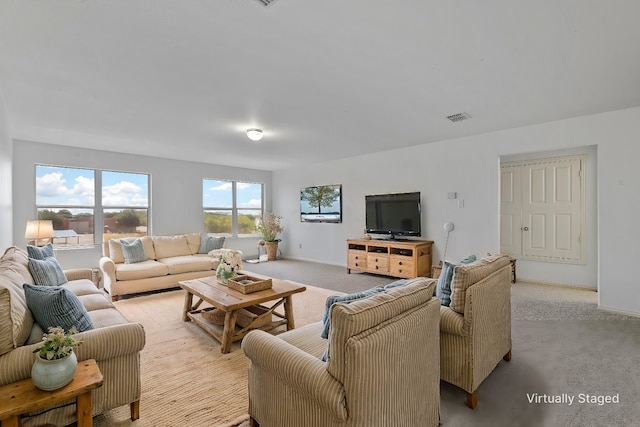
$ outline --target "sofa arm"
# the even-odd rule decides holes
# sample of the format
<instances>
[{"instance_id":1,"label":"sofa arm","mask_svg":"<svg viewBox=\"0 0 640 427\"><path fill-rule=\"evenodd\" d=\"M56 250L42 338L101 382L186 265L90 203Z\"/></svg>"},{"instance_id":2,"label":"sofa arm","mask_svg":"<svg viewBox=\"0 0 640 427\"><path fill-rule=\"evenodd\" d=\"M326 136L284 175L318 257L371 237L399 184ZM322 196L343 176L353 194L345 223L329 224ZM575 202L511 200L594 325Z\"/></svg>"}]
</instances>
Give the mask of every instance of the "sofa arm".
<instances>
[{"instance_id":1,"label":"sofa arm","mask_svg":"<svg viewBox=\"0 0 640 427\"><path fill-rule=\"evenodd\" d=\"M294 390L305 395L320 406L328 411L338 420L347 421L347 412L344 406L345 398L345 391L343 385L330 375L326 368L326 363L277 337L260 330L255 330L246 335L242 342L242 349L253 365L253 369L265 370L271 375L284 382Z\"/></svg>"},{"instance_id":2,"label":"sofa arm","mask_svg":"<svg viewBox=\"0 0 640 427\"><path fill-rule=\"evenodd\" d=\"M456 312L449 307L441 306L440 309L440 331L443 332L461 336L468 336L468 331L464 327L464 316Z\"/></svg>"},{"instance_id":3,"label":"sofa arm","mask_svg":"<svg viewBox=\"0 0 640 427\"><path fill-rule=\"evenodd\" d=\"M116 282L116 271L115 264L111 258L107 257L101 257L99 264L99 267L102 273L102 276L104 288L110 291L111 285Z\"/></svg>"},{"instance_id":4,"label":"sofa arm","mask_svg":"<svg viewBox=\"0 0 640 427\"><path fill-rule=\"evenodd\" d=\"M63 271L68 281L78 280L83 279L88 279L93 281L93 270L90 268L84 268L80 269L68 269Z\"/></svg>"},{"instance_id":5,"label":"sofa arm","mask_svg":"<svg viewBox=\"0 0 640 427\"><path fill-rule=\"evenodd\" d=\"M142 325L138 323L126 323L83 332L73 336L82 341L81 345L74 350L79 361L90 359L94 359L98 362L128 354L132 354L141 351L145 344L145 334ZM35 349L40 347L41 343L37 343L16 348L0 357L0 386L24 379L30 378L35 356L33 353Z\"/></svg>"}]
</instances>

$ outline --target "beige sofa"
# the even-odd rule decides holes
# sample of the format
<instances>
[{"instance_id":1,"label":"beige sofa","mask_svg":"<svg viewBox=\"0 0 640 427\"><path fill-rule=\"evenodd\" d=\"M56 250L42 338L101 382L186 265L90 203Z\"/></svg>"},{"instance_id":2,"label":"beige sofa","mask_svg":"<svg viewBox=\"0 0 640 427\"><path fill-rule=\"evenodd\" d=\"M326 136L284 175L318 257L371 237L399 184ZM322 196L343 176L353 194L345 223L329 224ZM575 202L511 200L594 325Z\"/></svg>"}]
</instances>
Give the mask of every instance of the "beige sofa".
<instances>
[{"instance_id":1,"label":"beige sofa","mask_svg":"<svg viewBox=\"0 0 640 427\"><path fill-rule=\"evenodd\" d=\"M103 243L103 256L100 260L99 266L102 273L103 286L111 296L113 301L117 301L119 295L124 295L176 287L179 281L187 280L215 275L219 260L207 254L198 254L201 243L201 233L192 233L170 236L145 236L141 238L146 257L144 261L126 264L119 239L132 243L136 238L113 239Z\"/></svg>"},{"instance_id":2,"label":"beige sofa","mask_svg":"<svg viewBox=\"0 0 640 427\"><path fill-rule=\"evenodd\" d=\"M474 263L455 267L452 284L451 306L441 306L440 335L440 359L441 379L465 390L467 394L467 405L474 410L477 405L477 390L481 383L495 368L502 359L509 361L511 357L511 265L509 257L504 255L497 255L483 258Z\"/></svg>"},{"instance_id":3,"label":"beige sofa","mask_svg":"<svg viewBox=\"0 0 640 427\"><path fill-rule=\"evenodd\" d=\"M100 289L91 281L92 273L91 269L64 271L68 281L64 286L76 295L87 310L95 328L78 334L82 343L75 351L78 360L95 359L104 377L103 386L92 392L92 411L94 415L124 405L130 405L132 421L139 417L139 401L141 393L139 354L145 344L145 334L141 324L130 322L121 315ZM10 246L0 258L0 386L29 378L34 359L33 350L40 346L43 331L35 322L32 314L27 306L23 283L34 284L28 265L28 258L25 250ZM60 406L22 417L21 425L25 427L46 425L65 426L75 422L75 404Z\"/></svg>"},{"instance_id":4,"label":"beige sofa","mask_svg":"<svg viewBox=\"0 0 640 427\"><path fill-rule=\"evenodd\" d=\"M439 361L439 300L434 297L435 279L420 278L400 287L396 287L350 303L335 303L330 308L331 327L327 340L320 337L323 326L321 322L288 331L276 336L258 330L250 332L242 341L242 349L250 360L248 374L249 396L249 411L252 426L275 427L386 426L437 426L439 422L440 394ZM320 359L326 350L328 354L326 363Z\"/></svg>"}]
</instances>

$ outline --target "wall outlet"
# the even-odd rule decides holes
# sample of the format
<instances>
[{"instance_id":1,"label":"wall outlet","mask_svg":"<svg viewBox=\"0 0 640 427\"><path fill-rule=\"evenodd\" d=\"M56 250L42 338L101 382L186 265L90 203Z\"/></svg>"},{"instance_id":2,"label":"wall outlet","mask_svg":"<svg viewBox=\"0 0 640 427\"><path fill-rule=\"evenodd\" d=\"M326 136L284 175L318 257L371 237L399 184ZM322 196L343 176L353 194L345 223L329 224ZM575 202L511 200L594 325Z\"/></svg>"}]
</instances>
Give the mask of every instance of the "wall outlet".
<instances>
[{"instance_id":1,"label":"wall outlet","mask_svg":"<svg viewBox=\"0 0 640 427\"><path fill-rule=\"evenodd\" d=\"M301 250L303 246L302 243L299 243L299 247Z\"/></svg>"}]
</instances>

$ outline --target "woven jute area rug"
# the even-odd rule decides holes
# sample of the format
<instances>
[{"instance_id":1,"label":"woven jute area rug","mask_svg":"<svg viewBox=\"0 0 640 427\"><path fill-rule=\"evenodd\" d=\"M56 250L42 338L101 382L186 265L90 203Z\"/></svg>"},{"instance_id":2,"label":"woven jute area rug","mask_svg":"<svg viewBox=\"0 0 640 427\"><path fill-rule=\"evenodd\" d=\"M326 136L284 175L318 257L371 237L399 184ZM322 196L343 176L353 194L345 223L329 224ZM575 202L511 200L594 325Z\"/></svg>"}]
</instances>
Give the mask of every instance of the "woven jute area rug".
<instances>
[{"instance_id":1,"label":"woven jute area rug","mask_svg":"<svg viewBox=\"0 0 640 427\"><path fill-rule=\"evenodd\" d=\"M94 417L94 425L99 427L116 426L151 427L172 426L230 426L237 425L247 419L248 398L247 391L247 369L248 359L243 355L239 342L233 344L231 353L221 355L219 343L195 324L182 321L181 317L185 293L182 289L140 296L115 302L119 310L128 320L143 323L146 334L146 344L141 354L142 389L140 419L134 422L130 421L128 406L115 409ZM320 320L322 316L326 297L339 292L307 286L307 291L293 295L294 318L297 327Z\"/></svg>"}]
</instances>

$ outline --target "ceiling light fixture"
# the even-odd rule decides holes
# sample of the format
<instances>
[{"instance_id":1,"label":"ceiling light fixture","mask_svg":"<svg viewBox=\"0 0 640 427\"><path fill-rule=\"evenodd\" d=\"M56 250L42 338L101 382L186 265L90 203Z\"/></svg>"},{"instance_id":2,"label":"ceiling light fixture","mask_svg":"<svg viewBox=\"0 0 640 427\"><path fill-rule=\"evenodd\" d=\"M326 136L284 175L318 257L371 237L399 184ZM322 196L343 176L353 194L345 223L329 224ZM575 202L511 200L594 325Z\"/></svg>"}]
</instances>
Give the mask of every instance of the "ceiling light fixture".
<instances>
[{"instance_id":1,"label":"ceiling light fixture","mask_svg":"<svg viewBox=\"0 0 640 427\"><path fill-rule=\"evenodd\" d=\"M247 132L247 137L253 141L258 141L262 139L263 135L263 131L261 129L253 128L249 128L251 129L247 129L246 134Z\"/></svg>"}]
</instances>

